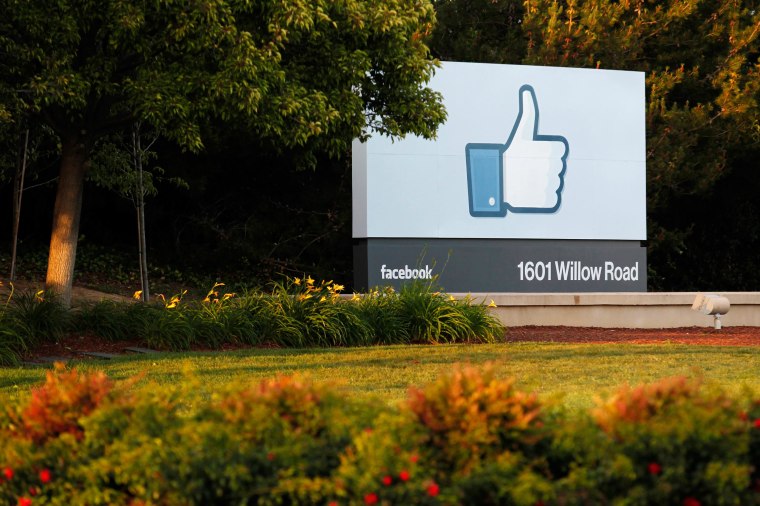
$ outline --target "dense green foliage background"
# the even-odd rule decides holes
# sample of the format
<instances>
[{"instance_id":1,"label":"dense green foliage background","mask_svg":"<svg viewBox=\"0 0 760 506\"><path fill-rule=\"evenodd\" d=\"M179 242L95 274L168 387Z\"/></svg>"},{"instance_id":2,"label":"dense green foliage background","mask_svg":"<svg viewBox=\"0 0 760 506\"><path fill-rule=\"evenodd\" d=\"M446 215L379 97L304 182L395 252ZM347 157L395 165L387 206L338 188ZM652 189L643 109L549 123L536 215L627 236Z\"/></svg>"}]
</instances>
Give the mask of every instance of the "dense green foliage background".
<instances>
[{"instance_id":1,"label":"dense green foliage background","mask_svg":"<svg viewBox=\"0 0 760 506\"><path fill-rule=\"evenodd\" d=\"M760 156L760 41L760 6L756 0L676 0L658 1L564 0L435 0L437 26L425 36L433 56L445 60L587 67L643 71L647 73L648 237L650 290L754 290L760 283L760 260L755 252L760 246L760 178L757 173ZM203 127L204 151L191 154L162 139L152 147L156 155L148 169L163 168L163 176L154 180L159 193L147 202L149 262L234 282L263 283L281 273L309 273L351 284L350 154L344 147L327 156L329 145L281 148L220 119ZM22 251L44 251L49 237L57 163L56 136L38 125L32 125L32 156L27 186L41 184L25 193L21 229ZM134 253L137 268L134 209L131 202L90 182L84 199L80 246L103 245ZM0 124L0 204L0 246L3 252L10 233L11 179L16 161L19 131L14 125ZM321 52L322 66L333 65L329 52ZM168 181L178 176L188 183L186 189Z\"/></svg>"}]
</instances>

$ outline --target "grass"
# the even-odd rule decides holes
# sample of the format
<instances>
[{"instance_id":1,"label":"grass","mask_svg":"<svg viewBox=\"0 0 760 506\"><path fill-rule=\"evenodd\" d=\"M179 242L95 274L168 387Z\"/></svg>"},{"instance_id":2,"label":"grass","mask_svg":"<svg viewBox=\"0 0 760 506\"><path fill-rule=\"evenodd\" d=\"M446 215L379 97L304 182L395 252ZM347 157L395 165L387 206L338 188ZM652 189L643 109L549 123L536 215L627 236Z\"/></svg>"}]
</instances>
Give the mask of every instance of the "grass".
<instances>
[{"instance_id":1,"label":"grass","mask_svg":"<svg viewBox=\"0 0 760 506\"><path fill-rule=\"evenodd\" d=\"M359 348L315 349L258 349L230 352L196 353L177 353L131 356L110 361L84 361L72 364L83 370L101 369L114 379L124 379L144 372L146 379L162 384L181 381L188 370L201 377L209 393L227 382L247 382L280 374L304 373L316 380L341 384L351 395L375 396L383 402L395 403L404 399L409 385L420 386L431 382L458 363L482 364L494 362L499 377L515 377L520 389L537 392L542 399L561 402L571 409L585 409L592 406L596 395L606 395L623 383L636 384L674 376L701 377L732 392L738 392L747 386L760 393L760 355L755 348L681 345L677 344L655 345L520 343L516 344L440 345L399 345ZM0 368L0 390L14 397L22 395L44 378L45 368Z\"/></svg>"}]
</instances>

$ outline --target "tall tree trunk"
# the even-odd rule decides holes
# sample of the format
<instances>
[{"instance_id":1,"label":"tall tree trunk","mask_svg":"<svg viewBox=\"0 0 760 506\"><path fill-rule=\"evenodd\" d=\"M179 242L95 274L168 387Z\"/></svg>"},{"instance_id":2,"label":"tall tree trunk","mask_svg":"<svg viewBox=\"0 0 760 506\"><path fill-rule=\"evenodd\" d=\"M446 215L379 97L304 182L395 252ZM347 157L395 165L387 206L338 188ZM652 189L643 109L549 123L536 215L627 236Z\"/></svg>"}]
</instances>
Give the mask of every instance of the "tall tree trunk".
<instances>
[{"instance_id":1,"label":"tall tree trunk","mask_svg":"<svg viewBox=\"0 0 760 506\"><path fill-rule=\"evenodd\" d=\"M76 136L62 138L62 154L56 199L55 203L46 282L46 288L60 295L62 304L66 307L70 307L71 301L72 287L80 220L85 173L88 160L88 150L84 143Z\"/></svg>"}]
</instances>

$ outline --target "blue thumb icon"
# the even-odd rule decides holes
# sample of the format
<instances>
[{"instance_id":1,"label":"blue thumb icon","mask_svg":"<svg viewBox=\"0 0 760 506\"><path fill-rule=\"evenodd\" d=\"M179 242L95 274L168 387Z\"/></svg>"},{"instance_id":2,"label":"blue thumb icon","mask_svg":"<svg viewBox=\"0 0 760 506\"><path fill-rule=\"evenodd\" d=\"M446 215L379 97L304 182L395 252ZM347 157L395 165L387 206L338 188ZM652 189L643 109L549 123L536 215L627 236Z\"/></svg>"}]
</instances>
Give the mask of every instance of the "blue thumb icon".
<instances>
[{"instance_id":1,"label":"blue thumb icon","mask_svg":"<svg viewBox=\"0 0 760 506\"><path fill-rule=\"evenodd\" d=\"M518 213L555 213L560 207L569 150L569 143L564 136L538 134L539 110L535 92L531 85L523 85L518 92L519 111L506 144L469 143L465 146L470 214L474 217L504 217L508 211Z\"/></svg>"},{"instance_id":2,"label":"blue thumb icon","mask_svg":"<svg viewBox=\"0 0 760 506\"><path fill-rule=\"evenodd\" d=\"M470 214L474 217L504 217L507 213L507 206L504 201L503 194L503 160L504 144L468 143L466 147L466 156Z\"/></svg>"}]
</instances>

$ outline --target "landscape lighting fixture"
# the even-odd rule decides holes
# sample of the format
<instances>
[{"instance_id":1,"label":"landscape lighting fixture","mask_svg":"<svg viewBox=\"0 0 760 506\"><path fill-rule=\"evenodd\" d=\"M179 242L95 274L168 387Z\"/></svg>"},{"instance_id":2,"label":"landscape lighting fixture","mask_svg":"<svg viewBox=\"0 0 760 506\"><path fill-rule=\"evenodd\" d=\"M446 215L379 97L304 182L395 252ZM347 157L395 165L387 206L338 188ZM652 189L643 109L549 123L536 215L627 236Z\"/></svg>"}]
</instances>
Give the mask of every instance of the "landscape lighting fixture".
<instances>
[{"instance_id":1,"label":"landscape lighting fixture","mask_svg":"<svg viewBox=\"0 0 760 506\"><path fill-rule=\"evenodd\" d=\"M718 330L722 328L722 323L720 319L720 315L724 315L730 310L730 303L727 298L716 294L712 294L698 293L692 307L693 310L699 311L706 315L710 315L714 316L714 328Z\"/></svg>"}]
</instances>

